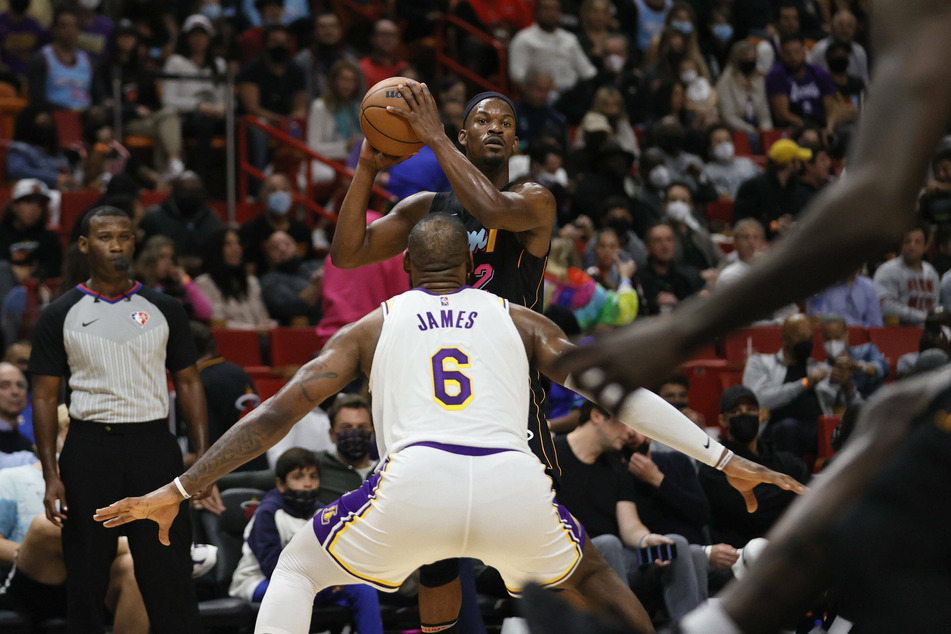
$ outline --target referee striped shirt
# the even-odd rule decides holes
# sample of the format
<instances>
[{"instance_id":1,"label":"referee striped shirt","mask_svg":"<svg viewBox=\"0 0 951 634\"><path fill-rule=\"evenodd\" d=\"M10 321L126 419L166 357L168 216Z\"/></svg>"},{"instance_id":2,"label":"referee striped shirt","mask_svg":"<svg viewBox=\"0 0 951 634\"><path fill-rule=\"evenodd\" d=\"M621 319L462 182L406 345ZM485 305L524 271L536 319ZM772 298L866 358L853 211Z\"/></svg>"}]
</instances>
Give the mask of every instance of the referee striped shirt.
<instances>
[{"instance_id":1,"label":"referee striped shirt","mask_svg":"<svg viewBox=\"0 0 951 634\"><path fill-rule=\"evenodd\" d=\"M142 422L166 418L170 409L165 368L174 373L195 364L197 356L184 309L177 300L136 282L130 290L118 297L105 297L81 284L66 292L43 311L36 325L29 371L34 374L67 378L67 401L71 419L108 423Z\"/></svg>"}]
</instances>

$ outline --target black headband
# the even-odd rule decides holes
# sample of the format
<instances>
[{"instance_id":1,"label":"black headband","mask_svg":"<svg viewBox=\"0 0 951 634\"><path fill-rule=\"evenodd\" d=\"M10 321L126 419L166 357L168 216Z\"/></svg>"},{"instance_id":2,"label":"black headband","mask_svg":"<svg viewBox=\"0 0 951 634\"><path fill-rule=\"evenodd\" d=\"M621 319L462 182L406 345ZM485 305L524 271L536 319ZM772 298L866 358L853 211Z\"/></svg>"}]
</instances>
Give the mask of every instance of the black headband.
<instances>
[{"instance_id":1,"label":"black headband","mask_svg":"<svg viewBox=\"0 0 951 634\"><path fill-rule=\"evenodd\" d=\"M465 107L463 121L463 125L464 127L469 114L476 105L482 101L488 99L499 99L507 103L512 110L514 116L516 110L514 102L507 96L498 92L490 91L486 91L478 94L468 101Z\"/></svg>"}]
</instances>

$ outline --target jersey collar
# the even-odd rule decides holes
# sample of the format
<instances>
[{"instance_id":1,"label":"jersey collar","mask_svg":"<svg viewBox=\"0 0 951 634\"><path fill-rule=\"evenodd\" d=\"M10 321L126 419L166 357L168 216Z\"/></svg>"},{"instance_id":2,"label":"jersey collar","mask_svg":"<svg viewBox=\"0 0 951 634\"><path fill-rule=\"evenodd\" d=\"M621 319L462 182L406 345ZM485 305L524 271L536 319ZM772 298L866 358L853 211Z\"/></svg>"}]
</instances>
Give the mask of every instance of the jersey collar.
<instances>
[{"instance_id":1,"label":"jersey collar","mask_svg":"<svg viewBox=\"0 0 951 634\"><path fill-rule=\"evenodd\" d=\"M98 293L90 289L81 283L76 286L77 289L82 292L99 300L104 301L110 304L114 304L129 298L140 290L141 290L142 286L141 282L137 281L129 290L124 293L114 297L105 297Z\"/></svg>"}]
</instances>

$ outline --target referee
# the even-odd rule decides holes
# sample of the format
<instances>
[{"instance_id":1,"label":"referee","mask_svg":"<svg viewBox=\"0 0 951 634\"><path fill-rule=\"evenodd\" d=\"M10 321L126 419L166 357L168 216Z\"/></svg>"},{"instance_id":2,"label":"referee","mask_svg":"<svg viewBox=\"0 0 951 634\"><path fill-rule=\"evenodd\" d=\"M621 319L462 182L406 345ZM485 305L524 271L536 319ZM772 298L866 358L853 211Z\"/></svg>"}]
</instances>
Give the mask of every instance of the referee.
<instances>
[{"instance_id":1,"label":"referee","mask_svg":"<svg viewBox=\"0 0 951 634\"><path fill-rule=\"evenodd\" d=\"M89 259L92 278L65 293L43 311L36 326L29 368L33 378L34 423L37 447L46 483L45 503L47 518L61 527L67 575L69 633L103 632L103 604L119 535L93 521L94 510L126 495L141 495L162 485L184 470L181 450L169 428L166 368L171 374L197 456L208 447L206 403L195 361L197 356L184 309L177 301L130 279L129 270L136 240L131 220L124 211L109 206L97 208L83 219L79 248ZM199 616L191 579L191 525L184 507L170 530L171 547L161 546L153 523L131 526L127 533L136 575L153 631L160 634L201 632ZM66 381L71 427L57 466L56 458L57 406L63 377Z\"/></svg>"}]
</instances>

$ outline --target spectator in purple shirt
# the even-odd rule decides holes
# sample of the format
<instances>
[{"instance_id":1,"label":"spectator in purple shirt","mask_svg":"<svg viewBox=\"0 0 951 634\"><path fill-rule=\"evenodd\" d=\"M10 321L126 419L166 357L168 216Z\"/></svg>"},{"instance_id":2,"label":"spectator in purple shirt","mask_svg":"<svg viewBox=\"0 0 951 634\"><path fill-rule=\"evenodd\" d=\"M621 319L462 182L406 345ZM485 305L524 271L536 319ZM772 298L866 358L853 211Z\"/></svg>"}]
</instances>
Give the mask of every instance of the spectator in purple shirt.
<instances>
[{"instance_id":1,"label":"spectator in purple shirt","mask_svg":"<svg viewBox=\"0 0 951 634\"><path fill-rule=\"evenodd\" d=\"M783 36L781 44L780 62L774 65L766 77L766 86L774 121L779 126L801 126L811 122L821 126L826 125L826 115L834 108L836 88L828 72L821 68L806 62L806 49L802 35Z\"/></svg>"},{"instance_id":2,"label":"spectator in purple shirt","mask_svg":"<svg viewBox=\"0 0 951 634\"><path fill-rule=\"evenodd\" d=\"M94 66L98 65L99 61L105 57L111 47L112 33L114 29L114 22L104 15L95 12L101 0L79 0L77 4L80 31L79 40L79 47L87 53Z\"/></svg>"},{"instance_id":3,"label":"spectator in purple shirt","mask_svg":"<svg viewBox=\"0 0 951 634\"><path fill-rule=\"evenodd\" d=\"M9 10L0 14L0 80L10 80L18 89L24 84L30 59L35 52L49 41L49 32L35 19L27 15L31 0L9 0Z\"/></svg>"},{"instance_id":4,"label":"spectator in purple shirt","mask_svg":"<svg viewBox=\"0 0 951 634\"><path fill-rule=\"evenodd\" d=\"M884 326L877 292L871 279L856 272L851 275L847 280L828 288L814 296L807 303L807 315L812 316L820 316L832 313L838 313L844 317L848 325L862 326L866 328Z\"/></svg>"}]
</instances>

